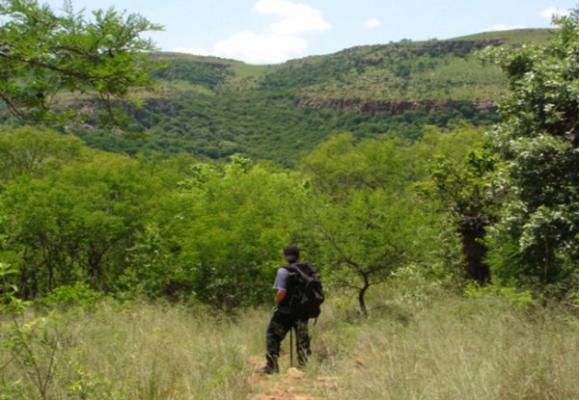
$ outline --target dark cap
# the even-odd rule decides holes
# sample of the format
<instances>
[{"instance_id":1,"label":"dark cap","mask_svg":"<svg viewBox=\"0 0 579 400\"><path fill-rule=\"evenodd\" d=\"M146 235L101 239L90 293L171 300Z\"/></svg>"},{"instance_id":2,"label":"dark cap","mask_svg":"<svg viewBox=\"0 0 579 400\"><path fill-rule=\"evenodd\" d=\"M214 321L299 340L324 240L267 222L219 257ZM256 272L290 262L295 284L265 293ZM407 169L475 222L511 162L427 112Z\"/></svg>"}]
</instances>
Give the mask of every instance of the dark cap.
<instances>
[{"instance_id":1,"label":"dark cap","mask_svg":"<svg viewBox=\"0 0 579 400\"><path fill-rule=\"evenodd\" d=\"M289 246L284 249L284 255L287 256L294 256L299 257L300 255L300 251L298 247L294 246Z\"/></svg>"}]
</instances>

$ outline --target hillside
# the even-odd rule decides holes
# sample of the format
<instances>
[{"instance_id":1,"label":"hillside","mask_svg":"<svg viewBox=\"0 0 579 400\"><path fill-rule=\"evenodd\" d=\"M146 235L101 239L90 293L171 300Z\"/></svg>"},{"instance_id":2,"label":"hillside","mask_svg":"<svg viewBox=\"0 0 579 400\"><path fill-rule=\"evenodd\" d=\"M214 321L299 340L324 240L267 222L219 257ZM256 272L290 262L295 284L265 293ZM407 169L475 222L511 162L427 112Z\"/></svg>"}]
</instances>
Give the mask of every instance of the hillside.
<instances>
[{"instance_id":1,"label":"hillside","mask_svg":"<svg viewBox=\"0 0 579 400\"><path fill-rule=\"evenodd\" d=\"M158 91L147 98L143 108L133 111L137 122L131 127L142 134L129 139L104 133L78 132L89 144L110 150L133 153L145 151L165 154L188 153L211 158L220 158L239 153L262 159L271 159L287 164L334 132L350 131L360 138L391 132L412 139L420 136L425 126L430 125L445 127L454 121L464 120L477 125L495 121L494 101L504 92L505 78L497 67L483 64L476 55L478 51L488 46L517 45L526 42L543 43L551 34L551 30L531 29L473 35L454 39L419 42L405 41L383 45L357 47L329 55L293 60L281 65L255 66L232 60L171 53L155 54L154 59L163 65L154 73L160 82Z\"/></svg>"},{"instance_id":2,"label":"hillside","mask_svg":"<svg viewBox=\"0 0 579 400\"><path fill-rule=\"evenodd\" d=\"M539 43L543 43L549 40L555 30L548 29L514 29L516 30L504 31L498 31L486 32L455 38L455 40L500 40L509 44L521 44L530 42Z\"/></svg>"}]
</instances>

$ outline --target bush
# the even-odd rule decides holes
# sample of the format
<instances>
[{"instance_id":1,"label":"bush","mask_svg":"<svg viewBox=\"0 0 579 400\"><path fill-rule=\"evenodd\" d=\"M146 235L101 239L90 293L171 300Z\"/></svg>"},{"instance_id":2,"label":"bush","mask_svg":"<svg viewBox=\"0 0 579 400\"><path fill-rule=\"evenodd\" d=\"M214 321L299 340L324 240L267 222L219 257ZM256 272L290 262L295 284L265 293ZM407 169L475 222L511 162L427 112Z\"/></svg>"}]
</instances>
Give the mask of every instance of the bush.
<instances>
[{"instance_id":1,"label":"bush","mask_svg":"<svg viewBox=\"0 0 579 400\"><path fill-rule=\"evenodd\" d=\"M40 300L40 303L51 308L65 308L73 306L77 306L83 308L93 308L99 300L103 299L104 293L91 289L86 283L78 282L70 286L63 286L56 289Z\"/></svg>"},{"instance_id":2,"label":"bush","mask_svg":"<svg viewBox=\"0 0 579 400\"><path fill-rule=\"evenodd\" d=\"M524 307L532 305L534 301L531 290L524 290L508 286L492 285L481 287L473 283L471 283L465 287L464 293L467 298L479 299L486 298L496 298L501 299L515 306Z\"/></svg>"}]
</instances>

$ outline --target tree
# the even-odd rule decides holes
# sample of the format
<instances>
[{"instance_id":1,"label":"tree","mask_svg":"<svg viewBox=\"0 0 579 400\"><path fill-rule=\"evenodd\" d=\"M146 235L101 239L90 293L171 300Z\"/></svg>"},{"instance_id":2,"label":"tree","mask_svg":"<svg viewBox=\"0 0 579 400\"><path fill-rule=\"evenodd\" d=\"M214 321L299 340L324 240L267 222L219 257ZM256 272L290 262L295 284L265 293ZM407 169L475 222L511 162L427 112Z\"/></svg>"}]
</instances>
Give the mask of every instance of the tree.
<instances>
[{"instance_id":1,"label":"tree","mask_svg":"<svg viewBox=\"0 0 579 400\"><path fill-rule=\"evenodd\" d=\"M169 258L155 269L164 270L166 275L156 274L160 279L157 289L173 297L182 297L194 294L198 300L225 309L258 304L270 299L272 280L276 270L282 262L282 249L290 243L298 243L302 228L297 205L305 194L304 179L297 173L274 169L234 156L229 164L194 164L189 179L183 181L178 192L171 195L163 204L153 221L158 230L160 248L168 249Z\"/></svg>"},{"instance_id":2,"label":"tree","mask_svg":"<svg viewBox=\"0 0 579 400\"><path fill-rule=\"evenodd\" d=\"M2 233L6 234L5 247L13 265L19 267L19 286L22 296L29 298L46 294L60 286L83 282L98 290L115 291L128 266L127 259L140 234L144 230L154 204L155 193L160 189L160 183L154 174L149 174L140 162L119 155L93 154L91 158L71 163L40 178L23 176L8 183L0 201L0 208L6 216L2 222Z\"/></svg>"},{"instance_id":3,"label":"tree","mask_svg":"<svg viewBox=\"0 0 579 400\"><path fill-rule=\"evenodd\" d=\"M493 153L484 149L471 151L464 160L458 161L442 156L438 157L433 168L432 175L436 191L450 214L456 226L462 242L462 251L465 264L466 277L476 282L480 285L491 283L491 271L486 259L488 249L485 241L489 226L494 223L497 218L497 207L499 200L494 185L497 167L497 160Z\"/></svg>"},{"instance_id":4,"label":"tree","mask_svg":"<svg viewBox=\"0 0 579 400\"><path fill-rule=\"evenodd\" d=\"M417 244L423 240L427 226L419 209L408 197L401 197L381 188L377 190L362 190L352 193L348 199L337 202L329 200L326 204L311 210L314 214L312 228L321 242L320 249L324 263L330 267L327 271L333 279L337 286L355 290L361 313L368 317L366 297L368 291L371 287L384 282L400 267L411 261L416 261Z\"/></svg>"},{"instance_id":5,"label":"tree","mask_svg":"<svg viewBox=\"0 0 579 400\"><path fill-rule=\"evenodd\" d=\"M401 141L391 138L385 138L361 141L357 143L352 135L347 133L335 136L323 143L304 159L301 165L302 170L310 177L314 186L331 197L337 199L359 189L373 189L387 188L391 191L402 191L407 187L408 183L417 181L426 175L425 164L419 157L415 157L412 150Z\"/></svg>"},{"instance_id":6,"label":"tree","mask_svg":"<svg viewBox=\"0 0 579 400\"><path fill-rule=\"evenodd\" d=\"M363 315L368 316L366 296L371 287L384 282L400 267L411 262L419 262L429 251L428 242L433 242L433 232L437 225L436 216L423 207L411 186L424 177L426 173L422 163L412 154L416 149L389 138L355 143L352 136L347 134L334 137L320 147L304 160L303 169L311 177L314 189L308 205L310 227L319 243L319 255L328 267L326 271L338 286L356 290L360 310Z\"/></svg>"},{"instance_id":7,"label":"tree","mask_svg":"<svg viewBox=\"0 0 579 400\"><path fill-rule=\"evenodd\" d=\"M9 181L23 175L32 176L41 176L68 162L79 159L83 153L83 146L80 140L74 137L62 135L43 129L27 127L17 129L0 131L0 187Z\"/></svg>"},{"instance_id":8,"label":"tree","mask_svg":"<svg viewBox=\"0 0 579 400\"><path fill-rule=\"evenodd\" d=\"M488 57L499 64L508 75L510 92L500 105L501 122L497 125L493 135L493 141L507 167L506 186L510 188L511 195L505 205L504 217L498 229L498 234L510 239L518 254L518 266L502 270L506 277L544 288L556 283L570 289L577 283L567 278L577 273L579 253L579 115L579 63L579 10L573 10L569 16L555 19L559 27L550 42L542 46L527 46L517 49L496 49L489 52Z\"/></svg>"},{"instance_id":9,"label":"tree","mask_svg":"<svg viewBox=\"0 0 579 400\"><path fill-rule=\"evenodd\" d=\"M59 96L68 94L94 96L100 101L106 111L100 117L103 124L119 124L121 113L115 107L114 101L126 98L131 89L148 87L150 82L147 52L153 49L152 42L141 37L144 32L160 30L160 26L153 24L139 15L125 15L112 9L95 11L92 19L87 19L80 13L75 13L70 5L64 15L58 15L46 5L41 5L35 0L0 0L0 99L14 116L24 121L45 122L65 121L73 117L73 113L63 111L59 104ZM84 117L93 119L96 115L85 115Z\"/></svg>"}]
</instances>

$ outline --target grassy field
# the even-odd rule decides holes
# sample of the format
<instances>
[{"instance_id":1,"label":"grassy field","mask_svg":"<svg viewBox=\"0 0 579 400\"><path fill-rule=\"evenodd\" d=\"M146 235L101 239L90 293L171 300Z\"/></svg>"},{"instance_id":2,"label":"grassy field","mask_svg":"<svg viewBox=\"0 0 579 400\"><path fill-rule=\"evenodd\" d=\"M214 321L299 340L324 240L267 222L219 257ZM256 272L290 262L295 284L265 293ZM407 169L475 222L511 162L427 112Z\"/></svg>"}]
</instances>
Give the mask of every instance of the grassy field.
<instances>
[{"instance_id":1,"label":"grassy field","mask_svg":"<svg viewBox=\"0 0 579 400\"><path fill-rule=\"evenodd\" d=\"M233 318L219 318L207 310L186 307L141 303L120 306L113 302L102 303L90 311L72 311L49 314L28 314L18 330L6 319L1 328L3 345L0 355L0 399L300 399L493 399L579 399L579 363L576 358L579 345L579 319L564 312L550 309L522 309L495 298L466 299L449 297L424 304L413 304L391 297L387 300L374 301L373 316L367 320L360 319L348 301L334 299L313 331L315 358L304 374L290 385L294 387L286 391L287 377L261 378L252 372L260 362L263 349L263 332L267 323L268 311L255 310Z\"/></svg>"}]
</instances>

